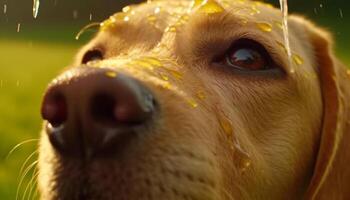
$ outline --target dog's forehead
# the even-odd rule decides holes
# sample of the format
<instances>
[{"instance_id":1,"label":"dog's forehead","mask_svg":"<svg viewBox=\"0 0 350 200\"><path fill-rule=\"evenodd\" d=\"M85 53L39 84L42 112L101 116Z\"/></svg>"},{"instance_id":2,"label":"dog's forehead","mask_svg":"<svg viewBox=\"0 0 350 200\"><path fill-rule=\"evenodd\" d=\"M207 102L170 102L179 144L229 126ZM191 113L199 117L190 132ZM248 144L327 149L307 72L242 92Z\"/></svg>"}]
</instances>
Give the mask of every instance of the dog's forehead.
<instances>
[{"instance_id":1,"label":"dog's forehead","mask_svg":"<svg viewBox=\"0 0 350 200\"><path fill-rule=\"evenodd\" d=\"M145 3L134 5L130 5L123 8L122 12L119 12L113 15L108 19L101 23L101 31L112 30L118 27L118 24L131 23L146 23L163 32L175 32L176 29L184 24L194 15L198 14L198 13L210 15L225 13L232 13L239 17L240 21L244 24L253 17L267 9L271 10L273 6L260 1L242 0L180 0L176 1L166 0L149 0Z\"/></svg>"}]
</instances>

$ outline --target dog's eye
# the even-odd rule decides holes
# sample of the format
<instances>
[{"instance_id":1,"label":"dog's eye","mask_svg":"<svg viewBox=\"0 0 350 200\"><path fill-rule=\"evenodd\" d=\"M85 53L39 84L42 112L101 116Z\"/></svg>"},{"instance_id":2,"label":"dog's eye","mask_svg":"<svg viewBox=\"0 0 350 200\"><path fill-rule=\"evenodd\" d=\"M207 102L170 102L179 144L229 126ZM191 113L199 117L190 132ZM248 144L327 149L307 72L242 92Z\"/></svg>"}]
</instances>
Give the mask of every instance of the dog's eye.
<instances>
[{"instance_id":1,"label":"dog's eye","mask_svg":"<svg viewBox=\"0 0 350 200\"><path fill-rule=\"evenodd\" d=\"M94 50L90 50L85 53L83 57L82 62L84 64L86 64L91 61L101 60L103 59L103 55L102 51L95 49Z\"/></svg>"},{"instance_id":2,"label":"dog's eye","mask_svg":"<svg viewBox=\"0 0 350 200\"><path fill-rule=\"evenodd\" d=\"M262 45L254 41L246 39L242 39L234 43L225 55L225 58L221 61L225 65L239 70L250 71L259 71L266 70L274 68L274 64L271 58L268 53Z\"/></svg>"}]
</instances>

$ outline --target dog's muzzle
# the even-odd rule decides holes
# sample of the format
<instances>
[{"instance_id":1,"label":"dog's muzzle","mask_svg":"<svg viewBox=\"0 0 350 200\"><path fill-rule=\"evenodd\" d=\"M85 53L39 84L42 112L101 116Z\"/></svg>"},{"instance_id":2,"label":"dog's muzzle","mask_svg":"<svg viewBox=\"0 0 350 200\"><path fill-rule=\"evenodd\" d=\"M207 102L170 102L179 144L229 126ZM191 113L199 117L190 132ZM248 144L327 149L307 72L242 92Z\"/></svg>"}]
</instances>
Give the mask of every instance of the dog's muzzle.
<instances>
[{"instance_id":1,"label":"dog's muzzle","mask_svg":"<svg viewBox=\"0 0 350 200\"><path fill-rule=\"evenodd\" d=\"M87 157L101 155L105 156L126 144L128 139L138 134L136 129L146 125L151 121L157 109L156 102L154 96L149 89L140 82L129 76L110 69L106 69L86 67L79 67L66 72L53 81L45 93L41 111L42 116L46 121L46 131L50 141L55 149L62 154L72 156Z\"/></svg>"}]
</instances>

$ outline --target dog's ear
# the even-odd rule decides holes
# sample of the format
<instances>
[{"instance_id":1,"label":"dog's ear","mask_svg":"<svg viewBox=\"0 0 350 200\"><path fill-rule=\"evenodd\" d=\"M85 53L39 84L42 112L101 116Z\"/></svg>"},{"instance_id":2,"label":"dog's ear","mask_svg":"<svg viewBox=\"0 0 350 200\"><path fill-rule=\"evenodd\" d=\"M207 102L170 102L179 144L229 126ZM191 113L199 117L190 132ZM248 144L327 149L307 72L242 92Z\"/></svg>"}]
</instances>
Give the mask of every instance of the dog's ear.
<instances>
[{"instance_id":1,"label":"dog's ear","mask_svg":"<svg viewBox=\"0 0 350 200\"><path fill-rule=\"evenodd\" d=\"M318 68L323 101L323 126L320 135L320 141L316 163L306 197L306 199L350 199L350 108L350 71L337 59L333 53L332 44L332 39L328 33L322 30L304 19L296 18L298 24L302 24L303 30L309 40L312 47Z\"/></svg>"}]
</instances>

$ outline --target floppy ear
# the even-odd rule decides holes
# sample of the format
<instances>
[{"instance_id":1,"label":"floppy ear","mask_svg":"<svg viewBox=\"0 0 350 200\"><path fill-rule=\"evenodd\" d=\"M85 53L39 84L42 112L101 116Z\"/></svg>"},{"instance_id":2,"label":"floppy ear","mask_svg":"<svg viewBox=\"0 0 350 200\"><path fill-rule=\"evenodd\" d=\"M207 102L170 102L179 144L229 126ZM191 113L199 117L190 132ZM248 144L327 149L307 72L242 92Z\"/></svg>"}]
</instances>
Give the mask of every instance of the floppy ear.
<instances>
[{"instance_id":1,"label":"floppy ear","mask_svg":"<svg viewBox=\"0 0 350 200\"><path fill-rule=\"evenodd\" d=\"M320 82L323 99L323 125L320 137L320 143L312 178L306 195L306 199L330 199L335 200L346 199L350 199L350 109L350 71L342 64L335 57L332 50L332 40L329 34L318 28L309 22L302 20L306 28L305 32L309 35L309 39L314 49L315 58L319 68L319 72Z\"/></svg>"}]
</instances>

